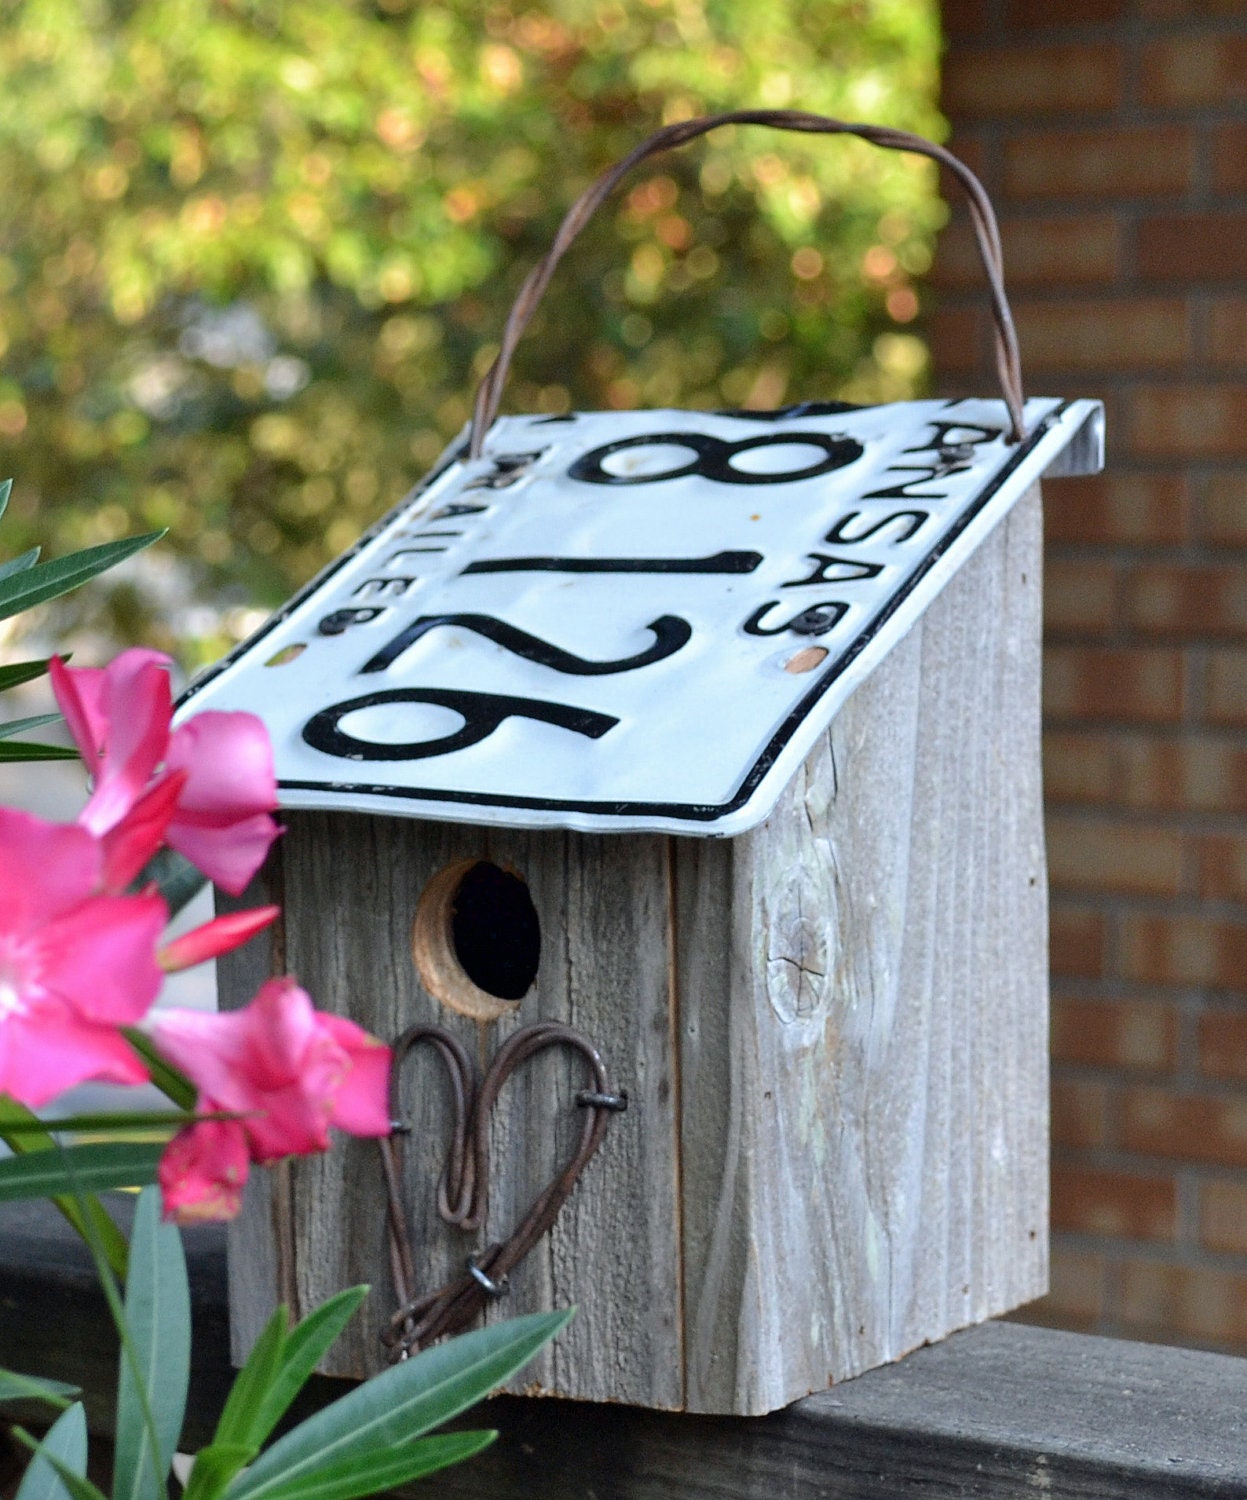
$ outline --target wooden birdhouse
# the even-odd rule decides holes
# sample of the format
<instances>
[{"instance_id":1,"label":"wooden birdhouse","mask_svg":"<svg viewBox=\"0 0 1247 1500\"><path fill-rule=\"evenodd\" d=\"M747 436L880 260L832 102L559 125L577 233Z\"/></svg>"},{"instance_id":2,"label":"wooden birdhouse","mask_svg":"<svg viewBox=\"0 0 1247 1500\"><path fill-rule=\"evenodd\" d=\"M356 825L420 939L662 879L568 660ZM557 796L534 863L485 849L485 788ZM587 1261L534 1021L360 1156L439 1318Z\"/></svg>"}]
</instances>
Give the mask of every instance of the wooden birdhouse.
<instances>
[{"instance_id":1,"label":"wooden birdhouse","mask_svg":"<svg viewBox=\"0 0 1247 1500\"><path fill-rule=\"evenodd\" d=\"M242 1004L270 972L293 972L318 1001L400 1044L393 1143L342 1142L328 1155L255 1176L230 1248L235 1350L241 1357L279 1299L305 1312L345 1285L367 1280L375 1291L329 1371L361 1377L403 1348L478 1317L575 1304L579 1315L515 1388L576 1398L713 1413L762 1413L1043 1294L1047 1275L1047 917L1040 778L1041 475L1097 469L1103 438L1099 403L1022 398L1003 343L1006 399L929 400L865 408L818 402L771 412L652 412L493 417L509 352L569 232L523 292L469 431L418 489L189 694L185 708L250 709L271 729L287 830L253 892L285 908L268 952L256 944L220 964L223 1004ZM732 116L812 131L814 116ZM666 131L648 151L698 133L699 120Z\"/></svg>"}]
</instances>

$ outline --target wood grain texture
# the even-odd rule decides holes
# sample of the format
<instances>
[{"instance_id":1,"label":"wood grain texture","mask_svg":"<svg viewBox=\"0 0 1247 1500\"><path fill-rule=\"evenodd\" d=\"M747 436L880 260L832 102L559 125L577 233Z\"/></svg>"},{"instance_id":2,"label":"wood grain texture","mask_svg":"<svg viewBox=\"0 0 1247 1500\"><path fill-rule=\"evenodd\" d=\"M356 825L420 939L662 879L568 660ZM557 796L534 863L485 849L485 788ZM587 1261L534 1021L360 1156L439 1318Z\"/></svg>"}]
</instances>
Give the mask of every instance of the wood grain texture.
<instances>
[{"instance_id":1,"label":"wood grain texture","mask_svg":"<svg viewBox=\"0 0 1247 1500\"><path fill-rule=\"evenodd\" d=\"M649 1411L633 1407L499 1397L463 1415L456 1426L500 1429L499 1441L476 1459L438 1474L436 1492L444 1500L945 1500L955 1496L995 1500L1224 1500L1247 1498L1247 1359L989 1322L767 1417L730 1419ZM47 1201L0 1206L0 1365L81 1385L92 1434L108 1435L115 1417L116 1337L86 1248ZM225 1323L224 1235L214 1225L186 1233L195 1335L184 1447L193 1452L210 1440L231 1381ZM315 1380L298 1403L298 1418L342 1394L341 1381ZM14 1406L5 1415L33 1426L48 1413ZM110 1209L124 1217L130 1205L110 1194ZM433 1492L419 1483L394 1493L417 1496Z\"/></svg>"},{"instance_id":2,"label":"wood grain texture","mask_svg":"<svg viewBox=\"0 0 1247 1500\"><path fill-rule=\"evenodd\" d=\"M548 1237L518 1270L497 1315L577 1303L571 1330L524 1375L524 1390L703 1412L764 1413L1041 1294L1046 1282L1046 902L1039 767L1040 502L1035 488L959 572L913 631L853 695L761 827L733 841L507 830L322 812L291 814L281 856L286 914L283 961L321 1004L390 1039L417 1021L446 1025L484 1063L513 1027L540 1019L565 1020L591 1037L630 1101ZM326 1157L298 1163L257 1192L235 1237L236 1354L251 1341L281 1287L304 1313L345 1285L368 1280L376 1290L327 1368L358 1376L380 1367L379 1331L393 1304L383 1229L385 1199L373 1144L344 1140ZM486 1233L475 1239L442 1225L434 1205L450 1124L448 1091L433 1053L415 1053L406 1078L406 1179L422 1291L460 1274L466 1254L506 1235L567 1154L578 1123L572 1097L585 1082L565 1055L542 1054L506 1086L492 1123L493 1179ZM527 881L544 936L538 979L515 1015L483 1026L441 1007L420 985L410 953L411 919L426 883L453 861L478 858L516 869ZM244 967L227 983L247 999L255 976Z\"/></svg>"},{"instance_id":3,"label":"wood grain texture","mask_svg":"<svg viewBox=\"0 0 1247 1500\"><path fill-rule=\"evenodd\" d=\"M512 1028L539 1019L565 1020L589 1036L632 1101L628 1113L617 1118L550 1235L511 1276L512 1295L498 1306L498 1316L575 1303L580 1310L566 1338L525 1373L525 1389L673 1407L682 1401L678 1171L668 940L666 841L465 828L436 823L307 813L289 816L285 842L286 962L323 1008L345 1014L387 1040L418 1021L444 1025L484 1063ZM460 1275L466 1254L506 1235L569 1154L581 1123L573 1096L591 1080L565 1052L544 1052L508 1083L493 1117L490 1210L483 1235L470 1237L445 1226L436 1215L435 1191L449 1137L449 1094L434 1054L419 1048L405 1073L406 1177L421 1291ZM441 1007L421 987L410 954L409 929L417 901L426 881L453 859L484 858L519 871L527 881L544 937L539 976L516 1016L482 1027ZM345 1285L367 1280L375 1292L326 1367L331 1374L362 1375L380 1368L379 1330L394 1305L383 1233L384 1199L375 1145L344 1139L325 1157L295 1163L290 1170L292 1241L280 1273L293 1283L303 1313ZM240 1319L253 1334L259 1307ZM271 1301L241 1287L238 1294L271 1306Z\"/></svg>"},{"instance_id":4,"label":"wood grain texture","mask_svg":"<svg viewBox=\"0 0 1247 1500\"><path fill-rule=\"evenodd\" d=\"M688 1406L693 1411L762 1413L896 1357L922 1343L1041 1295L1046 1283L1046 901L1039 753L1040 504L1034 489L961 570L919 624L851 698L762 827L728 844L675 841L681 1048Z\"/></svg>"}]
</instances>

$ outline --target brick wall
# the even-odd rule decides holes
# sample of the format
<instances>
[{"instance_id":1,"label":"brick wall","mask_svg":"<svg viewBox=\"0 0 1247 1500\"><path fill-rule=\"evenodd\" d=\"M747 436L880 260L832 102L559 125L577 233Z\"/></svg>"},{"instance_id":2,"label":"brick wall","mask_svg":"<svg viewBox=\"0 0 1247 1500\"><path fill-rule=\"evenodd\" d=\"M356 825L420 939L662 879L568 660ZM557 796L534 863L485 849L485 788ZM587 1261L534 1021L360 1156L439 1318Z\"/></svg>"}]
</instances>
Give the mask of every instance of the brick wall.
<instances>
[{"instance_id":1,"label":"brick wall","mask_svg":"<svg viewBox=\"0 0 1247 1500\"><path fill-rule=\"evenodd\" d=\"M1103 397L1109 418L1109 469L1102 478L1051 483L1048 498L1046 742L1053 911L1054 1064L1053 1293L1033 1315L1063 1325L1247 1352L1247 536L1247 0L946 0L945 106L954 125L953 145L980 171L998 207L1029 387L1037 393ZM941 301L932 326L940 391L990 388L989 339L971 236L960 218L945 233L934 281Z\"/></svg>"}]
</instances>

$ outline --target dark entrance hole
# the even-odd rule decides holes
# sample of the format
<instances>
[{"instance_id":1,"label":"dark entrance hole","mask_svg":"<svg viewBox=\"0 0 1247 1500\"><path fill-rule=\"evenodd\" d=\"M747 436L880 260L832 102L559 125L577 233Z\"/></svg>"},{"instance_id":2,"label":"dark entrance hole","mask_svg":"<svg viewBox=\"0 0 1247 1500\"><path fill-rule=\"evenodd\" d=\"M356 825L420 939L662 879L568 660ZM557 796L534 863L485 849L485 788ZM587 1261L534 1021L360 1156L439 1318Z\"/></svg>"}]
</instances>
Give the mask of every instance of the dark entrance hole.
<instances>
[{"instance_id":1,"label":"dark entrance hole","mask_svg":"<svg viewBox=\"0 0 1247 1500\"><path fill-rule=\"evenodd\" d=\"M456 891L452 907L451 932L455 955L471 982L489 994L508 1000L519 1000L529 991L536 977L540 959L541 939L539 920L525 882L518 876L483 860L467 871Z\"/></svg>"}]
</instances>

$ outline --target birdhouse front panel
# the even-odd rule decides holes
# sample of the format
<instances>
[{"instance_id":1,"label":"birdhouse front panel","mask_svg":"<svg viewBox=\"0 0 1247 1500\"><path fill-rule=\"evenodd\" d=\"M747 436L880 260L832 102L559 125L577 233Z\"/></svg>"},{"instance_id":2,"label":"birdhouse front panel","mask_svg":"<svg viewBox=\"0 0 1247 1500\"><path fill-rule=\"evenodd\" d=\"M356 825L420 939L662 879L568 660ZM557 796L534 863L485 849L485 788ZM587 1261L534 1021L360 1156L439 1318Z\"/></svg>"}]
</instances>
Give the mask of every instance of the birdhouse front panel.
<instances>
[{"instance_id":1,"label":"birdhouse front panel","mask_svg":"<svg viewBox=\"0 0 1247 1500\"><path fill-rule=\"evenodd\" d=\"M1096 403L1030 402L1028 439L1007 444L999 402L928 402L862 411L802 407L765 417L675 413L504 419L474 464L456 458L194 693L191 705L257 710L272 727L289 830L251 893L285 906L273 939L220 962L223 1004L243 1003L263 971L292 972L326 1005L390 1039L421 1029L400 1077L395 1109L404 1130L386 1184L375 1144L357 1142L255 1179L230 1251L235 1351L241 1357L279 1299L305 1312L344 1285L367 1280L376 1290L330 1373L361 1375L381 1367L403 1322L392 1288L408 1277L390 1230L396 1180L419 1291L476 1276L575 1157L588 1099L628 1100L549 1225L487 1300L486 1317L575 1302L579 1315L516 1389L701 1412L763 1413L1043 1293L1046 1277L1046 898L1039 768L1040 472L1094 466L1101 414ZM456 1078L484 1075L515 1040L569 1025L601 1054L612 1092L587 1079L584 1052L549 1046L512 1072L483 1117L490 1191L472 1230L450 1221Z\"/></svg>"}]
</instances>

